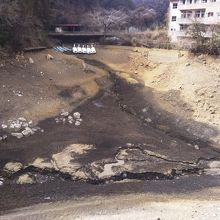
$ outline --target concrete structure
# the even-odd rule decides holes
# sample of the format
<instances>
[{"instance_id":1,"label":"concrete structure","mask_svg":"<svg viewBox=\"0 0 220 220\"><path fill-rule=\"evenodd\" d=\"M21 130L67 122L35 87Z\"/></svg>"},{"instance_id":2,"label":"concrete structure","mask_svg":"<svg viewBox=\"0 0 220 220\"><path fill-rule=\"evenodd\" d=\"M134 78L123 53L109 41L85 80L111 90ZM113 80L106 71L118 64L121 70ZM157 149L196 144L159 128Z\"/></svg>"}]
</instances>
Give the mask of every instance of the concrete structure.
<instances>
[{"instance_id":1,"label":"concrete structure","mask_svg":"<svg viewBox=\"0 0 220 220\"><path fill-rule=\"evenodd\" d=\"M170 0L170 5L169 28L169 35L171 38L172 42L179 42L183 41L183 42L189 39L189 35L187 34L187 30L190 24L197 22L202 23L206 25L206 32L205 36L208 37L210 36L210 29L212 25L216 24L220 24L220 0Z\"/></svg>"},{"instance_id":2,"label":"concrete structure","mask_svg":"<svg viewBox=\"0 0 220 220\"><path fill-rule=\"evenodd\" d=\"M82 25L78 24L57 24L59 25L55 25L55 32L57 33L61 33L65 32L69 33L74 32L80 32L82 28Z\"/></svg>"}]
</instances>

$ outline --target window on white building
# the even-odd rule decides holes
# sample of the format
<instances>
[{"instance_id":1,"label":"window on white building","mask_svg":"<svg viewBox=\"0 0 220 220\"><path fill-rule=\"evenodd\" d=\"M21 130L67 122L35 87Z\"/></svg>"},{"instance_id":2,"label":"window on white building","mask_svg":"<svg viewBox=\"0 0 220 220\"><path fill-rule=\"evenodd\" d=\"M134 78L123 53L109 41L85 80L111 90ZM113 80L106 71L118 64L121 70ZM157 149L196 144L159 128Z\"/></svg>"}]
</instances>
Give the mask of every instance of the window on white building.
<instances>
[{"instance_id":1,"label":"window on white building","mask_svg":"<svg viewBox=\"0 0 220 220\"><path fill-rule=\"evenodd\" d=\"M178 3L173 3L173 9L177 9L178 5Z\"/></svg>"},{"instance_id":2,"label":"window on white building","mask_svg":"<svg viewBox=\"0 0 220 220\"><path fill-rule=\"evenodd\" d=\"M201 18L205 17L205 10L197 10L195 13L195 18Z\"/></svg>"},{"instance_id":3,"label":"window on white building","mask_svg":"<svg viewBox=\"0 0 220 220\"><path fill-rule=\"evenodd\" d=\"M177 19L177 17L176 16L172 16L172 21L176 21Z\"/></svg>"},{"instance_id":4,"label":"window on white building","mask_svg":"<svg viewBox=\"0 0 220 220\"><path fill-rule=\"evenodd\" d=\"M182 11L181 14L181 18L191 18L192 16L192 11Z\"/></svg>"},{"instance_id":5,"label":"window on white building","mask_svg":"<svg viewBox=\"0 0 220 220\"><path fill-rule=\"evenodd\" d=\"M180 31L184 31L184 25L180 25Z\"/></svg>"},{"instance_id":6,"label":"window on white building","mask_svg":"<svg viewBox=\"0 0 220 220\"><path fill-rule=\"evenodd\" d=\"M213 17L214 15L214 13L212 12L208 12L208 17Z\"/></svg>"}]
</instances>

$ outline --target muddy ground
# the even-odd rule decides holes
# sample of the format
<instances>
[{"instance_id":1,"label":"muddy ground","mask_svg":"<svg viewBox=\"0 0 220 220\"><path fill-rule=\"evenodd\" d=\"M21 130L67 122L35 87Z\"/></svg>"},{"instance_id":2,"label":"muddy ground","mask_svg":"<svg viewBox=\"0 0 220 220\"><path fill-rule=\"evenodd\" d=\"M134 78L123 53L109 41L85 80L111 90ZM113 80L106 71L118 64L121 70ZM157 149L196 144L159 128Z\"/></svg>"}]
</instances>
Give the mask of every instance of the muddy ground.
<instances>
[{"instance_id":1,"label":"muddy ground","mask_svg":"<svg viewBox=\"0 0 220 220\"><path fill-rule=\"evenodd\" d=\"M136 193L149 191L164 192L170 188L169 184L174 184L173 193L177 193L180 185L184 192L214 186L219 187L220 160L219 129L219 71L217 61L213 58L205 57L193 58L185 52L157 50L150 50L141 48L121 47L107 47L98 47L98 53L94 56L75 56L56 53L50 50L38 53L21 55L9 60L2 62L0 78L1 85L0 90L1 94L0 118L1 124L7 124L10 119L14 120L21 116L33 121L33 125L41 129L30 136L19 139L12 137L10 129L6 128L0 130L0 135L7 135L7 139L0 142L0 174L1 180L0 193L1 197L0 210L4 212L12 209L42 202L57 201L99 194L118 193ZM81 115L82 121L79 127L67 122L56 123L63 109L70 115L78 111ZM8 162L12 162L15 170L7 170L5 166ZM45 59L48 53L55 57L51 60ZM30 62L30 56L34 62ZM205 103L202 107L199 103ZM190 94L194 97L189 98Z\"/></svg>"}]
</instances>

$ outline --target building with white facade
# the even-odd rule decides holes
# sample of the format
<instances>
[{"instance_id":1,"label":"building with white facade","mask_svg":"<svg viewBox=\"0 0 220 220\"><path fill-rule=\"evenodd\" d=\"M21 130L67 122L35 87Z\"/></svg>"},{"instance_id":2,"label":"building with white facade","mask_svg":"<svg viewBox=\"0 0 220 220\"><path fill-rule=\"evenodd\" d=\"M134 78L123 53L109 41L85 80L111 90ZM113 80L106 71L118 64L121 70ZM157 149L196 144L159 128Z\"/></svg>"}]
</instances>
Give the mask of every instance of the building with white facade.
<instances>
[{"instance_id":1,"label":"building with white facade","mask_svg":"<svg viewBox=\"0 0 220 220\"><path fill-rule=\"evenodd\" d=\"M193 23L196 22L202 23L206 25L206 31L207 29L205 36L209 37L210 33L209 28L214 25L219 24L220 24L220 0L170 0L169 25L169 35L171 39L172 42L178 42L185 41L190 37L187 32L188 27Z\"/></svg>"}]
</instances>

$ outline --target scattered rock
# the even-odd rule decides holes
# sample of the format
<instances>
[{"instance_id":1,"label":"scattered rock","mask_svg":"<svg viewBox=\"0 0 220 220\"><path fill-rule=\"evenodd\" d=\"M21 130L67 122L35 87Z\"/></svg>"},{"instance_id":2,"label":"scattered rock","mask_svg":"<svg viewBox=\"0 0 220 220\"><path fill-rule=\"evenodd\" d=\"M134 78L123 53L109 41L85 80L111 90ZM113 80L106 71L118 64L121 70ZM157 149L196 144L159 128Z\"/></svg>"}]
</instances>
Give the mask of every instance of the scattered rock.
<instances>
[{"instance_id":1,"label":"scattered rock","mask_svg":"<svg viewBox=\"0 0 220 220\"><path fill-rule=\"evenodd\" d=\"M52 158L51 162L52 162L56 170L58 170L63 173L69 174L75 178L79 177L77 175L79 174L80 179L82 179L82 173L77 171L84 166L83 165L78 159L83 155L86 155L89 151L94 149L96 148L92 145L77 144L73 144L68 146L59 153L53 155ZM87 177L84 174L85 178Z\"/></svg>"},{"instance_id":2,"label":"scattered rock","mask_svg":"<svg viewBox=\"0 0 220 220\"><path fill-rule=\"evenodd\" d=\"M50 170L54 169L54 167L50 160L45 159L41 158L38 158L31 164L30 165L43 170Z\"/></svg>"},{"instance_id":3,"label":"scattered rock","mask_svg":"<svg viewBox=\"0 0 220 220\"><path fill-rule=\"evenodd\" d=\"M196 150L200 150L199 146L197 145L194 146L194 147Z\"/></svg>"},{"instance_id":4,"label":"scattered rock","mask_svg":"<svg viewBox=\"0 0 220 220\"><path fill-rule=\"evenodd\" d=\"M47 54L46 58L49 62L49 60L53 60L54 58L52 55L48 54Z\"/></svg>"},{"instance_id":5,"label":"scattered rock","mask_svg":"<svg viewBox=\"0 0 220 220\"><path fill-rule=\"evenodd\" d=\"M147 122L150 123L152 122L152 119L148 118L144 120Z\"/></svg>"},{"instance_id":6,"label":"scattered rock","mask_svg":"<svg viewBox=\"0 0 220 220\"><path fill-rule=\"evenodd\" d=\"M143 108L142 111L144 113L145 113L149 110L147 108Z\"/></svg>"},{"instance_id":7,"label":"scattered rock","mask_svg":"<svg viewBox=\"0 0 220 220\"><path fill-rule=\"evenodd\" d=\"M34 134L36 132L42 129L38 127L34 127L33 122L32 120L28 121L23 117L20 117L20 118L13 120L8 120L8 123L3 125L4 129L6 129L11 135L12 136L17 137L19 139L25 136L29 136Z\"/></svg>"},{"instance_id":8,"label":"scattered rock","mask_svg":"<svg viewBox=\"0 0 220 220\"><path fill-rule=\"evenodd\" d=\"M21 163L17 162L10 162L6 164L3 169L5 172L12 174L17 172L23 168L23 165Z\"/></svg>"},{"instance_id":9,"label":"scattered rock","mask_svg":"<svg viewBox=\"0 0 220 220\"><path fill-rule=\"evenodd\" d=\"M27 127L26 126L25 130L22 131L22 134L26 137L30 136L34 134L34 132L31 128Z\"/></svg>"},{"instance_id":10,"label":"scattered rock","mask_svg":"<svg viewBox=\"0 0 220 220\"><path fill-rule=\"evenodd\" d=\"M6 141L8 137L7 135L4 135L0 136L0 141Z\"/></svg>"},{"instance_id":11,"label":"scattered rock","mask_svg":"<svg viewBox=\"0 0 220 220\"><path fill-rule=\"evenodd\" d=\"M29 63L32 64L34 64L34 60L30 57L29 59Z\"/></svg>"},{"instance_id":12,"label":"scattered rock","mask_svg":"<svg viewBox=\"0 0 220 220\"><path fill-rule=\"evenodd\" d=\"M70 116L69 115L69 112L62 111L60 115L66 117Z\"/></svg>"},{"instance_id":13,"label":"scattered rock","mask_svg":"<svg viewBox=\"0 0 220 220\"><path fill-rule=\"evenodd\" d=\"M9 127L7 125L3 124L1 125L2 129L7 129Z\"/></svg>"},{"instance_id":14,"label":"scattered rock","mask_svg":"<svg viewBox=\"0 0 220 220\"><path fill-rule=\"evenodd\" d=\"M75 126L80 126L82 124L78 121L76 121L75 124Z\"/></svg>"},{"instance_id":15,"label":"scattered rock","mask_svg":"<svg viewBox=\"0 0 220 220\"><path fill-rule=\"evenodd\" d=\"M15 91L13 90L14 95L18 96L19 97L23 97L23 93L22 92L18 90L19 91Z\"/></svg>"},{"instance_id":16,"label":"scattered rock","mask_svg":"<svg viewBox=\"0 0 220 220\"><path fill-rule=\"evenodd\" d=\"M17 119L22 122L26 122L26 119L24 117L21 117Z\"/></svg>"},{"instance_id":17,"label":"scattered rock","mask_svg":"<svg viewBox=\"0 0 220 220\"><path fill-rule=\"evenodd\" d=\"M33 184L34 182L33 178L28 174L23 174L25 175L20 176L17 181L17 184L22 184L20 185L27 184Z\"/></svg>"},{"instance_id":18,"label":"scattered rock","mask_svg":"<svg viewBox=\"0 0 220 220\"><path fill-rule=\"evenodd\" d=\"M185 66L187 67L191 65L190 63L186 63Z\"/></svg>"},{"instance_id":19,"label":"scattered rock","mask_svg":"<svg viewBox=\"0 0 220 220\"><path fill-rule=\"evenodd\" d=\"M127 82L132 85L140 84L138 82L138 81L132 78L127 78Z\"/></svg>"},{"instance_id":20,"label":"scattered rock","mask_svg":"<svg viewBox=\"0 0 220 220\"><path fill-rule=\"evenodd\" d=\"M12 136L18 138L16 139L20 139L24 136L23 135L22 133L11 133Z\"/></svg>"},{"instance_id":21,"label":"scattered rock","mask_svg":"<svg viewBox=\"0 0 220 220\"><path fill-rule=\"evenodd\" d=\"M70 113L63 110L62 111L60 114L60 117L55 118L55 122L57 123L61 123L65 124L67 122L70 124L74 124L76 126L80 126L83 120L81 118L81 114L78 112L73 113L73 116L70 115Z\"/></svg>"},{"instance_id":22,"label":"scattered rock","mask_svg":"<svg viewBox=\"0 0 220 220\"><path fill-rule=\"evenodd\" d=\"M217 161L212 161L208 163L208 168L204 170L205 173L209 175L220 175L220 161L219 161L215 160Z\"/></svg>"},{"instance_id":23,"label":"scattered rock","mask_svg":"<svg viewBox=\"0 0 220 220\"><path fill-rule=\"evenodd\" d=\"M74 118L76 119L80 119L81 118L81 114L79 112L75 112L73 115Z\"/></svg>"}]
</instances>

